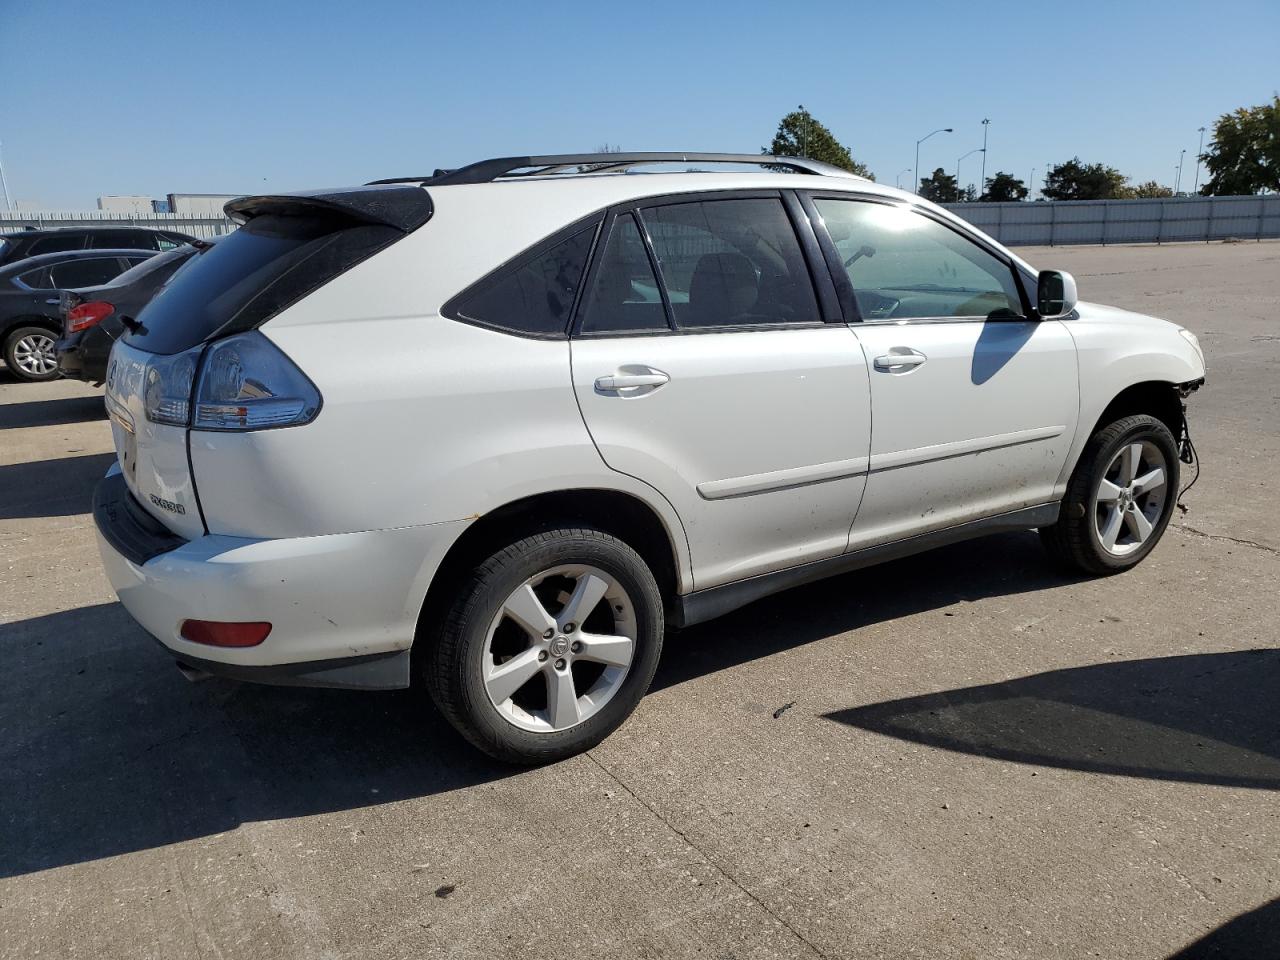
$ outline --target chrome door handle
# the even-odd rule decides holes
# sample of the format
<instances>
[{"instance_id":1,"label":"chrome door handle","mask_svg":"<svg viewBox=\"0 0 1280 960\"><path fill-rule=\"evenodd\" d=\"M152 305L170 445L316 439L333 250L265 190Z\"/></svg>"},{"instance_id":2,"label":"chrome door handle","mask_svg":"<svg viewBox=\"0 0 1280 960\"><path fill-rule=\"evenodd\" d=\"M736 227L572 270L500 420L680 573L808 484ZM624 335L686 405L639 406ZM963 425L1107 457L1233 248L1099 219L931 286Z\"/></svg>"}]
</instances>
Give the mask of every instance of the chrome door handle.
<instances>
[{"instance_id":1,"label":"chrome door handle","mask_svg":"<svg viewBox=\"0 0 1280 960\"><path fill-rule=\"evenodd\" d=\"M60 304L61 302L60 298L51 298L46 300L46 304Z\"/></svg>"},{"instance_id":2,"label":"chrome door handle","mask_svg":"<svg viewBox=\"0 0 1280 960\"><path fill-rule=\"evenodd\" d=\"M874 365L877 370L888 371L892 372L896 370L914 368L926 362L927 357L915 351L909 351L901 353L892 353L874 358Z\"/></svg>"},{"instance_id":3,"label":"chrome door handle","mask_svg":"<svg viewBox=\"0 0 1280 960\"><path fill-rule=\"evenodd\" d=\"M630 388L655 388L667 383L671 379L666 373L656 370L652 370L648 373L633 373L604 376L597 378L594 383L597 390L603 392L616 392Z\"/></svg>"}]
</instances>

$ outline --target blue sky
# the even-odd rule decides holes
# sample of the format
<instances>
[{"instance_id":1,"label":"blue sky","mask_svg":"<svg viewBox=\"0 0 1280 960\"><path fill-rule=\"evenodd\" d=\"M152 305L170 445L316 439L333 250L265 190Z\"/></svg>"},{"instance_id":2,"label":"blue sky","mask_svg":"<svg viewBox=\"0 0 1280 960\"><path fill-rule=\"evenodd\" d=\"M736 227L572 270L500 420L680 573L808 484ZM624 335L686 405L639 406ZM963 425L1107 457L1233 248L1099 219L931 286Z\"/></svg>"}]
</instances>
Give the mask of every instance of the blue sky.
<instances>
[{"instance_id":1,"label":"blue sky","mask_svg":"<svg viewBox=\"0 0 1280 960\"><path fill-rule=\"evenodd\" d=\"M50 209L92 209L99 194L272 191L354 183L389 175L414 175L488 156L590 150L605 142L636 150L756 151L770 140L781 115L801 102L888 183L913 163L914 140L938 126L956 128L923 144L920 167L954 170L958 156L982 144L981 119L991 117L987 173L1007 169L1022 178L1073 155L1109 163L1133 179L1172 183L1181 148L1188 150L1183 186L1190 186L1199 128L1233 108L1266 102L1280 85L1280 1L1200 3L910 3L620 2L430 3L273 0L185 3L0 0L0 141L11 194L25 204ZM980 154L966 159L961 182L977 181Z\"/></svg>"}]
</instances>

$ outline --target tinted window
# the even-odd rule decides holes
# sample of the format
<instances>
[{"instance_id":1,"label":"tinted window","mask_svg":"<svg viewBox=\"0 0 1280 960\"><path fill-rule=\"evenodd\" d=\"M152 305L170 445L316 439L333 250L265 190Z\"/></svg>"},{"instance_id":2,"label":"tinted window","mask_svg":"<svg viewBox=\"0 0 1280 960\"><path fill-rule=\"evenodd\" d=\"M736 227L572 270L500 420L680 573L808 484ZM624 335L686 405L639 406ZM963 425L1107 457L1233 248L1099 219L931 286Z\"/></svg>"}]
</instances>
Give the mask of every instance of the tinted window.
<instances>
[{"instance_id":1,"label":"tinted window","mask_svg":"<svg viewBox=\"0 0 1280 960\"><path fill-rule=\"evenodd\" d=\"M452 309L460 318L520 333L538 336L558 336L564 334L577 290L582 277L595 229L593 225L548 249L511 267L503 269L460 297Z\"/></svg>"},{"instance_id":2,"label":"tinted window","mask_svg":"<svg viewBox=\"0 0 1280 960\"><path fill-rule=\"evenodd\" d=\"M185 250L178 250L143 259L127 258L133 266L118 276L111 282L112 286L124 286L139 280L146 276L153 275L157 283L166 278L179 268L194 251L190 247Z\"/></svg>"},{"instance_id":3,"label":"tinted window","mask_svg":"<svg viewBox=\"0 0 1280 960\"><path fill-rule=\"evenodd\" d=\"M49 268L53 287L63 289L71 289L105 284L124 271L119 259L115 257L81 259L55 265Z\"/></svg>"},{"instance_id":4,"label":"tinted window","mask_svg":"<svg viewBox=\"0 0 1280 960\"><path fill-rule=\"evenodd\" d=\"M192 256L137 316L140 326L124 333L125 342L150 353L172 354L189 348L222 331L251 329L386 244L402 234L392 228L372 225L351 226L350 222L311 216L273 214L255 217L242 227Z\"/></svg>"},{"instance_id":5,"label":"tinted window","mask_svg":"<svg viewBox=\"0 0 1280 960\"><path fill-rule=\"evenodd\" d=\"M50 286L47 268L42 267L28 271L17 276L15 279L29 288L38 289L48 288Z\"/></svg>"},{"instance_id":6,"label":"tinted window","mask_svg":"<svg viewBox=\"0 0 1280 960\"><path fill-rule=\"evenodd\" d=\"M667 317L655 275L634 216L628 214L617 218L601 257L586 303L581 330L586 333L656 330L669 330Z\"/></svg>"},{"instance_id":7,"label":"tinted window","mask_svg":"<svg viewBox=\"0 0 1280 960\"><path fill-rule=\"evenodd\" d=\"M94 232L91 237L90 247L97 249L157 249L156 236L148 231L132 230L107 230Z\"/></svg>"},{"instance_id":8,"label":"tinted window","mask_svg":"<svg viewBox=\"0 0 1280 960\"><path fill-rule=\"evenodd\" d=\"M1011 317L1022 315L1021 301L1011 268L962 235L925 216L895 206L851 200L818 199L814 202L844 262L863 320L947 317Z\"/></svg>"},{"instance_id":9,"label":"tinted window","mask_svg":"<svg viewBox=\"0 0 1280 960\"><path fill-rule=\"evenodd\" d=\"M31 256L48 253L82 249L85 245L85 236L81 234L70 233L49 236L36 240L27 251L26 256Z\"/></svg>"},{"instance_id":10,"label":"tinted window","mask_svg":"<svg viewBox=\"0 0 1280 960\"><path fill-rule=\"evenodd\" d=\"M156 238L156 243L159 250L164 251L172 250L179 246L183 245L186 241L178 240L165 235L158 235Z\"/></svg>"},{"instance_id":11,"label":"tinted window","mask_svg":"<svg viewBox=\"0 0 1280 960\"><path fill-rule=\"evenodd\" d=\"M805 260L781 199L726 199L649 208L643 214L679 327L702 327L787 322L813 322L821 320Z\"/></svg>"}]
</instances>

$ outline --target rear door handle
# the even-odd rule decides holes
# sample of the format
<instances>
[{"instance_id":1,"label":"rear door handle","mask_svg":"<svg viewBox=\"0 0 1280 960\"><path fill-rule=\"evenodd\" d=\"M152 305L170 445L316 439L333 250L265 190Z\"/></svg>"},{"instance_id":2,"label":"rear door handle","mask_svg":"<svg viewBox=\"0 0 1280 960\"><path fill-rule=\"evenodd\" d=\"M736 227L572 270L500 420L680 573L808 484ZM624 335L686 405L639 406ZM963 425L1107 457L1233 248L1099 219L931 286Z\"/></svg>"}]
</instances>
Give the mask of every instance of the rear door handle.
<instances>
[{"instance_id":1,"label":"rear door handle","mask_svg":"<svg viewBox=\"0 0 1280 960\"><path fill-rule=\"evenodd\" d=\"M60 298L51 298L46 300L46 304L60 304L61 302Z\"/></svg>"},{"instance_id":2,"label":"rear door handle","mask_svg":"<svg viewBox=\"0 0 1280 960\"><path fill-rule=\"evenodd\" d=\"M916 367L926 362L927 356L905 348L893 348L904 350L900 353L893 352L874 358L874 365L877 370L892 372Z\"/></svg>"},{"instance_id":3,"label":"rear door handle","mask_svg":"<svg viewBox=\"0 0 1280 960\"><path fill-rule=\"evenodd\" d=\"M645 368L649 372L641 373L626 373L620 372L613 375L599 377L594 382L596 390L602 392L613 393L632 388L656 388L669 382L670 378L665 372L650 368ZM627 365L634 369L636 365Z\"/></svg>"}]
</instances>

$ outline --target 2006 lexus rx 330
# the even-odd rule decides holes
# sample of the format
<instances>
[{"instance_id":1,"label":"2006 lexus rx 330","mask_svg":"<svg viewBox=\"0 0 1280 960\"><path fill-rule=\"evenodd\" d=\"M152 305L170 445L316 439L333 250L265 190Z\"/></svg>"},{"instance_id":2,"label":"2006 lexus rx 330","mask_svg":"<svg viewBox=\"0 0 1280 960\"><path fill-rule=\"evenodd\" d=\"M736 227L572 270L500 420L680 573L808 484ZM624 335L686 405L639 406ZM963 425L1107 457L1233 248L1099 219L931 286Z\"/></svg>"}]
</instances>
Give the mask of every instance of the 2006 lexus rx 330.
<instances>
[{"instance_id":1,"label":"2006 lexus rx 330","mask_svg":"<svg viewBox=\"0 0 1280 960\"><path fill-rule=\"evenodd\" d=\"M1204 358L1193 334L1164 321L1077 300L1070 275L1035 269L959 219L919 198L808 160L717 155L612 154L510 158L352 189L243 198L226 207L241 229L200 254L137 317L112 351L106 395L119 460L95 491L94 513L107 572L125 607L188 671L270 682L396 689L420 678L448 719L481 750L521 763L558 759L598 744L634 710L654 675L666 627L703 621L782 588L997 529L1037 529L1056 560L1101 575L1138 564L1161 538L1176 500L1185 435L1183 399L1204 381Z\"/></svg>"}]
</instances>

